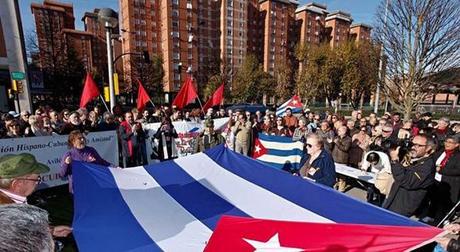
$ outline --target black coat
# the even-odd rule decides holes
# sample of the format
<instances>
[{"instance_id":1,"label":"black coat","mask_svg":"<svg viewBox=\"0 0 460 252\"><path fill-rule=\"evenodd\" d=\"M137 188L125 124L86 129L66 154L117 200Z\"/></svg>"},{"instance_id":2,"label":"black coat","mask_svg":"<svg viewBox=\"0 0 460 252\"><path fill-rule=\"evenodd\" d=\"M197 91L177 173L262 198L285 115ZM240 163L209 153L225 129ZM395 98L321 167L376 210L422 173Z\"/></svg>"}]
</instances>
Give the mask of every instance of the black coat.
<instances>
[{"instance_id":1,"label":"black coat","mask_svg":"<svg viewBox=\"0 0 460 252\"><path fill-rule=\"evenodd\" d=\"M427 195L429 188L433 185L434 181L435 164L432 157L426 157L428 158L423 158L415 162L411 165L407 167L403 167L400 163L392 163L391 168L394 180L394 182L390 191L388 198L384 204L384 208L408 217L412 216L421 205Z\"/></svg>"},{"instance_id":2,"label":"black coat","mask_svg":"<svg viewBox=\"0 0 460 252\"><path fill-rule=\"evenodd\" d=\"M439 172L442 176L441 181L438 188L441 190L438 192L443 194L449 202L451 204L455 204L459 201L460 197L460 151L456 150L447 162L444 168ZM436 154L434 160L436 161L443 152L443 151Z\"/></svg>"}]
</instances>

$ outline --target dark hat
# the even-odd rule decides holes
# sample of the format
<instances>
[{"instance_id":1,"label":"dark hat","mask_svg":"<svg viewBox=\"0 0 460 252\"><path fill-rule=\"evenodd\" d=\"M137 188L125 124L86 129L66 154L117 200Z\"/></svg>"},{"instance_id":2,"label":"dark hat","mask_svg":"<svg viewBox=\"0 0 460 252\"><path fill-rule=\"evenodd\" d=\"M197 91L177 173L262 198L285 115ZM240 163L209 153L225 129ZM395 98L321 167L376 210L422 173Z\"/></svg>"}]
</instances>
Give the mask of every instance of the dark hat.
<instances>
[{"instance_id":1,"label":"dark hat","mask_svg":"<svg viewBox=\"0 0 460 252\"><path fill-rule=\"evenodd\" d=\"M14 178L22 176L29 174L39 174L46 173L50 171L49 167L43 164L38 162L32 154L26 153L19 154L10 154L0 157L0 178Z\"/></svg>"}]
</instances>

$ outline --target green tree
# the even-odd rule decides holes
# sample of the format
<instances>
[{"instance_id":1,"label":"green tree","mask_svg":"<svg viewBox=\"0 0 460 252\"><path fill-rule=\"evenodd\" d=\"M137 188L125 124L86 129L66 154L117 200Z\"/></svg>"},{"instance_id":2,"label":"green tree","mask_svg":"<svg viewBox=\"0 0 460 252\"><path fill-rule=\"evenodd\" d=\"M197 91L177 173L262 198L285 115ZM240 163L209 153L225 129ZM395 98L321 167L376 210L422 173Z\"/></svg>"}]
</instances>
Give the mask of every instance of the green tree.
<instances>
[{"instance_id":1,"label":"green tree","mask_svg":"<svg viewBox=\"0 0 460 252\"><path fill-rule=\"evenodd\" d=\"M327 98L330 104L339 97L343 71L342 60L341 56L336 49L333 49L326 43L321 45L305 46L300 47L297 51L297 59L302 63L302 68L297 75L296 82L296 87L302 98L309 100L320 97L324 97Z\"/></svg>"},{"instance_id":2,"label":"green tree","mask_svg":"<svg viewBox=\"0 0 460 252\"><path fill-rule=\"evenodd\" d=\"M370 42L359 42L358 44L354 42L350 42L339 47L339 52L342 56L343 68L342 83L341 90L343 95L348 98L353 108L356 109L360 106L361 97L375 90L378 79L378 69L379 51L377 47Z\"/></svg>"},{"instance_id":3,"label":"green tree","mask_svg":"<svg viewBox=\"0 0 460 252\"><path fill-rule=\"evenodd\" d=\"M277 64L276 65L274 75L275 83L276 81L275 92L275 96L278 100L285 101L293 95L293 87L294 89L293 80L293 74L292 67L290 67L290 65L279 62L281 63Z\"/></svg>"},{"instance_id":4,"label":"green tree","mask_svg":"<svg viewBox=\"0 0 460 252\"><path fill-rule=\"evenodd\" d=\"M274 93L273 86L275 82L271 75L263 71L263 67L258 61L257 57L251 54L247 55L241 67L237 72L234 77L232 88L232 96L235 102L261 102L264 94L271 96Z\"/></svg>"},{"instance_id":5,"label":"green tree","mask_svg":"<svg viewBox=\"0 0 460 252\"><path fill-rule=\"evenodd\" d=\"M135 74L136 78L140 80L149 95L154 102L162 102L164 95L164 85L163 80L165 73L163 66L163 60L161 56L157 55L153 55L148 63L139 58L137 60L135 65ZM137 79L132 80L135 92L137 90Z\"/></svg>"}]
</instances>

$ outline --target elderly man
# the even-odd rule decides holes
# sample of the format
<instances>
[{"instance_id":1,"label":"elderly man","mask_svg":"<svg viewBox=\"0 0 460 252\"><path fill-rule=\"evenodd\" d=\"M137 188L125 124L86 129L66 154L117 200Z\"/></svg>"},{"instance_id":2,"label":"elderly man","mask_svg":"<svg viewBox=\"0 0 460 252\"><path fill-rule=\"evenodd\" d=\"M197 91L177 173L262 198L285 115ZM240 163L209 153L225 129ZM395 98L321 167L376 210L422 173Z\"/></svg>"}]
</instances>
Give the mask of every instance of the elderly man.
<instances>
[{"instance_id":1,"label":"elderly man","mask_svg":"<svg viewBox=\"0 0 460 252\"><path fill-rule=\"evenodd\" d=\"M36 187L41 181L40 175L49 171L49 168L45 165L38 162L33 155L27 153L16 154L10 154L0 157L0 205L5 204L19 203L20 204L26 204L26 197L32 194ZM64 237L71 233L72 229L67 226L57 226L52 229L53 235L57 237Z\"/></svg>"},{"instance_id":2,"label":"elderly man","mask_svg":"<svg viewBox=\"0 0 460 252\"><path fill-rule=\"evenodd\" d=\"M207 119L205 122L205 127L204 131L199 134L196 139L196 142L194 146L194 153L202 152L225 142L225 140L219 132L214 131L214 123L213 119Z\"/></svg>"},{"instance_id":3,"label":"elderly man","mask_svg":"<svg viewBox=\"0 0 460 252\"><path fill-rule=\"evenodd\" d=\"M235 136L235 151L239 153L247 156L249 155L249 151L252 134L251 122L247 120L245 114L238 114L238 119L233 127L232 126L232 131Z\"/></svg>"},{"instance_id":4,"label":"elderly man","mask_svg":"<svg viewBox=\"0 0 460 252\"><path fill-rule=\"evenodd\" d=\"M417 135L412 141L412 147L410 154L412 159L410 166L404 167L399 159L399 147L390 151L391 169L393 175L394 181L387 200L384 204L384 208L408 217L411 216L419 209L428 193L428 189L434 184L435 163L431 155L435 146L433 139L425 135Z\"/></svg>"},{"instance_id":5,"label":"elderly man","mask_svg":"<svg viewBox=\"0 0 460 252\"><path fill-rule=\"evenodd\" d=\"M49 168L45 165L37 162L33 155L27 153L23 153L18 155L6 155L0 158L0 204L15 203L26 203L26 197L30 195L41 180L39 174L45 173L49 171Z\"/></svg>"},{"instance_id":6,"label":"elderly man","mask_svg":"<svg viewBox=\"0 0 460 252\"><path fill-rule=\"evenodd\" d=\"M441 117L438 121L438 123L435 129L435 131L434 133L437 139L440 146L441 147L445 146L444 145L444 142L447 136L453 135L454 133L449 127L450 123L450 119L446 117Z\"/></svg>"},{"instance_id":7,"label":"elderly man","mask_svg":"<svg viewBox=\"0 0 460 252\"><path fill-rule=\"evenodd\" d=\"M49 252L54 251L54 244L48 223L48 215L46 211L34 206L32 206L25 204L9 204L5 205L0 205L0 251L10 251L25 252L34 251Z\"/></svg>"}]
</instances>

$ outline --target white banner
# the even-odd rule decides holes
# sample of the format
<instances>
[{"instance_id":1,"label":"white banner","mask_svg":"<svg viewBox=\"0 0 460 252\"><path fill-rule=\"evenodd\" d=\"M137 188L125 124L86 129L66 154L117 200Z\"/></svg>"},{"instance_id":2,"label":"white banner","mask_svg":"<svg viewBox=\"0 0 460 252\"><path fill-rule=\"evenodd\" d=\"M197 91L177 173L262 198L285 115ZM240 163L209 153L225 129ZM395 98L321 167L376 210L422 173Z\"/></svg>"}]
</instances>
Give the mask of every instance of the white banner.
<instances>
[{"instance_id":1,"label":"white banner","mask_svg":"<svg viewBox=\"0 0 460 252\"><path fill-rule=\"evenodd\" d=\"M192 122L181 121L177 121L172 123L178 134L178 138L176 139L176 143L179 157L182 157L193 154L194 145L194 141L197 135L201 133L204 128L204 120L200 123ZM149 124L144 124L143 128L147 133L146 145L147 159L149 164L159 162L159 160L153 158L152 153L155 148L157 148L155 138L154 140L153 136L157 131L161 123L153 123ZM219 118L214 120L214 129L220 132L222 132L226 126L229 118Z\"/></svg>"},{"instance_id":2,"label":"white banner","mask_svg":"<svg viewBox=\"0 0 460 252\"><path fill-rule=\"evenodd\" d=\"M57 186L67 183L67 180L61 179L59 175L61 158L68 150L67 139L68 141L68 135L57 135L55 136L33 137L5 139L0 139L0 156L8 154L12 154L29 153L35 156L38 161L46 165L50 168L50 172L42 175L43 182L40 184L39 189ZM102 158L116 166L119 164L117 135L115 131L107 131L105 132L99 132L89 133L86 137L88 146L95 148Z\"/></svg>"}]
</instances>

